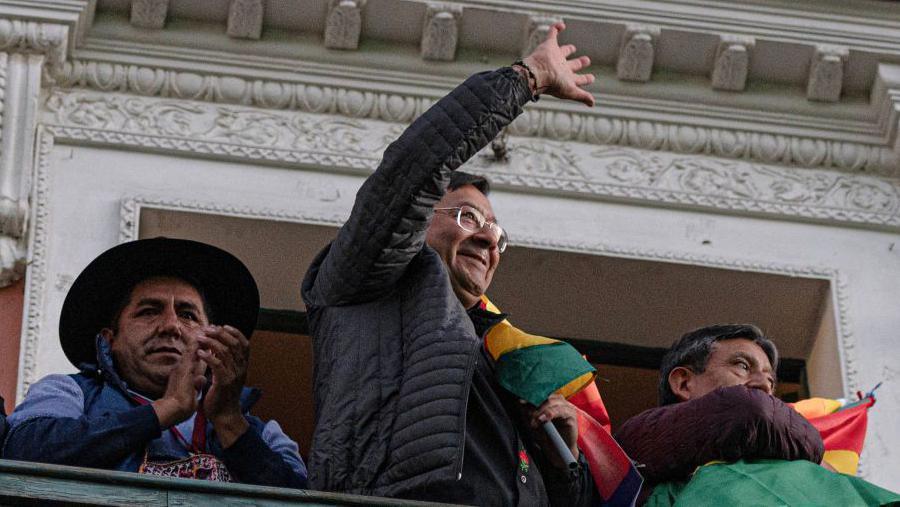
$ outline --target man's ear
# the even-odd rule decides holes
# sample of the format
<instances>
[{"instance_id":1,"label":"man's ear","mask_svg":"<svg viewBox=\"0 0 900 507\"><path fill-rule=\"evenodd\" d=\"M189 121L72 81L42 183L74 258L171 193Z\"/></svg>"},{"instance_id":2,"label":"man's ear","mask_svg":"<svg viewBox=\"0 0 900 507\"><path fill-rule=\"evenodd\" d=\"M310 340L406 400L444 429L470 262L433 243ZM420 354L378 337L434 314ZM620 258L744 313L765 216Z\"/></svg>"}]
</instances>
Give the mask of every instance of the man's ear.
<instances>
[{"instance_id":1,"label":"man's ear","mask_svg":"<svg viewBox=\"0 0 900 507\"><path fill-rule=\"evenodd\" d=\"M99 334L107 341L110 345L113 341L115 337L115 333L112 329L108 328L102 328Z\"/></svg>"},{"instance_id":2,"label":"man's ear","mask_svg":"<svg viewBox=\"0 0 900 507\"><path fill-rule=\"evenodd\" d=\"M676 397L681 401L686 401L691 399L691 382L694 376L694 372L690 369L684 366L679 366L671 370L668 377L668 380L670 388Z\"/></svg>"}]
</instances>

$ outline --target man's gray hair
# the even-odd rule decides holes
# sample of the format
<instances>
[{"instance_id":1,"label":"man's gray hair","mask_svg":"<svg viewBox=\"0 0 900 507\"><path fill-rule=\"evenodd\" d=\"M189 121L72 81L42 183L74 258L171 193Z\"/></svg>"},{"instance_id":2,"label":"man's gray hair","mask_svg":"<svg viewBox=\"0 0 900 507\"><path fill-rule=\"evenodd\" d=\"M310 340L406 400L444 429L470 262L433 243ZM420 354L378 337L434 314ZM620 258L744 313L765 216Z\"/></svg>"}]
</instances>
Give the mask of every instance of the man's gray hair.
<instances>
[{"instance_id":1,"label":"man's gray hair","mask_svg":"<svg viewBox=\"0 0 900 507\"><path fill-rule=\"evenodd\" d=\"M745 339L753 342L760 346L768 358L773 370L777 370L778 362L778 352L775 345L757 326L748 324L733 324L731 325L717 325L699 328L684 335L674 343L664 356L661 362L658 390L660 406L676 403L680 401L673 392L669 383L669 375L674 368L681 366L686 367L699 374L704 372L714 344L718 341L736 339Z\"/></svg>"},{"instance_id":2,"label":"man's gray hair","mask_svg":"<svg viewBox=\"0 0 900 507\"><path fill-rule=\"evenodd\" d=\"M472 174L457 170L451 173L450 182L448 186L448 191L453 191L465 185L472 185L486 196L490 193L490 183L488 179L482 176Z\"/></svg>"}]
</instances>

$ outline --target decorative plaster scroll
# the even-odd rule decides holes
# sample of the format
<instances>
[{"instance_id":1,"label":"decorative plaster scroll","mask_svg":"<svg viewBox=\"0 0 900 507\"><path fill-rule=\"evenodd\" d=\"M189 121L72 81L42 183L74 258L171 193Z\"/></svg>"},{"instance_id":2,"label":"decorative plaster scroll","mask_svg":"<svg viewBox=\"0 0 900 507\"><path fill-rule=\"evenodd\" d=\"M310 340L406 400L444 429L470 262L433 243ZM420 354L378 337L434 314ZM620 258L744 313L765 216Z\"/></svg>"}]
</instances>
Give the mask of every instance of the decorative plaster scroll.
<instances>
[{"instance_id":1,"label":"decorative plaster scroll","mask_svg":"<svg viewBox=\"0 0 900 507\"><path fill-rule=\"evenodd\" d=\"M359 42L362 24L362 11L367 0L330 0L324 37L325 47L333 49L357 49Z\"/></svg>"},{"instance_id":2,"label":"decorative plaster scroll","mask_svg":"<svg viewBox=\"0 0 900 507\"><path fill-rule=\"evenodd\" d=\"M510 127L514 135L599 144L608 144L757 161L813 168L826 168L892 177L900 176L900 152L878 145L714 127L686 126L664 122L618 118L599 108L588 112L559 111L542 106L532 107ZM145 95L250 105L271 109L295 109L306 112L334 114L404 123L409 123L429 107L436 98L292 82L256 80L93 61L76 60L63 64L55 79L60 87L85 87L106 91L120 91Z\"/></svg>"},{"instance_id":3,"label":"decorative plaster scroll","mask_svg":"<svg viewBox=\"0 0 900 507\"><path fill-rule=\"evenodd\" d=\"M694 155L690 156L629 148L520 138L508 140L508 163L496 163L493 157L479 156L468 165L489 174L498 182L517 187L543 189L669 205L681 205L893 228L900 228L900 180L811 169L802 171L771 165ZM371 120L339 118L325 115L301 114L109 94L55 91L47 101L45 123L53 135L76 141L242 159L261 160L292 165L301 164L368 171L375 168L386 145L395 138L402 126L385 124Z\"/></svg>"},{"instance_id":4,"label":"decorative plaster scroll","mask_svg":"<svg viewBox=\"0 0 900 507\"><path fill-rule=\"evenodd\" d=\"M560 16L539 15L533 15L528 17L525 28L525 33L521 55L524 57L530 55L536 47L546 39L551 26L564 20Z\"/></svg>"},{"instance_id":5,"label":"decorative plaster scroll","mask_svg":"<svg viewBox=\"0 0 900 507\"><path fill-rule=\"evenodd\" d=\"M133 26L141 28L156 29L162 29L165 25L169 3L169 0L132 0L130 21Z\"/></svg>"},{"instance_id":6,"label":"decorative plaster scroll","mask_svg":"<svg viewBox=\"0 0 900 507\"><path fill-rule=\"evenodd\" d=\"M900 227L900 181L814 170L797 171L786 168L696 156L689 157L613 147L579 150L569 143L510 140L506 164L493 163L493 157L481 156L466 166L488 175L496 183L519 187L528 187L668 204L800 217L848 223L873 224L895 228Z\"/></svg>"},{"instance_id":7,"label":"decorative plaster scroll","mask_svg":"<svg viewBox=\"0 0 900 507\"><path fill-rule=\"evenodd\" d=\"M45 55L47 65L52 68L56 68L60 64L66 60L68 41L68 27L60 24L43 23L14 19L0 18L0 51L24 53L37 53Z\"/></svg>"},{"instance_id":8,"label":"decorative plaster scroll","mask_svg":"<svg viewBox=\"0 0 900 507\"><path fill-rule=\"evenodd\" d=\"M617 77L621 80L628 81L647 82L651 77L655 54L655 47L660 35L660 27L633 24L627 26L622 38L617 65Z\"/></svg>"},{"instance_id":9,"label":"decorative plaster scroll","mask_svg":"<svg viewBox=\"0 0 900 507\"><path fill-rule=\"evenodd\" d=\"M462 14L462 6L457 4L439 3L431 3L427 6L421 44L421 55L423 59L438 61L451 61L455 60L458 38L458 24Z\"/></svg>"},{"instance_id":10,"label":"decorative plaster scroll","mask_svg":"<svg viewBox=\"0 0 900 507\"><path fill-rule=\"evenodd\" d=\"M820 45L816 47L811 61L807 89L807 98L814 101L831 102L837 102L840 98L844 71L844 67L849 57L849 49L844 47Z\"/></svg>"},{"instance_id":11,"label":"decorative plaster scroll","mask_svg":"<svg viewBox=\"0 0 900 507\"><path fill-rule=\"evenodd\" d=\"M262 0L231 0L227 23L227 35L236 38L242 38L258 40L261 36L263 20L264 9Z\"/></svg>"},{"instance_id":12,"label":"decorative plaster scroll","mask_svg":"<svg viewBox=\"0 0 900 507\"><path fill-rule=\"evenodd\" d=\"M889 177L900 177L900 155L880 146L811 138L727 129L690 126L643 120L623 119L598 115L550 111L534 108L528 110L509 127L511 135L548 138L553 140L574 141L602 145L618 145L650 150L714 156L752 161L768 164L780 164L811 168L826 168L849 172L863 172Z\"/></svg>"},{"instance_id":13,"label":"decorative plaster scroll","mask_svg":"<svg viewBox=\"0 0 900 507\"><path fill-rule=\"evenodd\" d=\"M755 39L751 37L741 37L729 35L722 35L716 51L714 67L712 74L712 87L717 90L734 91L743 91L746 85L750 61L750 55L755 45Z\"/></svg>"}]
</instances>

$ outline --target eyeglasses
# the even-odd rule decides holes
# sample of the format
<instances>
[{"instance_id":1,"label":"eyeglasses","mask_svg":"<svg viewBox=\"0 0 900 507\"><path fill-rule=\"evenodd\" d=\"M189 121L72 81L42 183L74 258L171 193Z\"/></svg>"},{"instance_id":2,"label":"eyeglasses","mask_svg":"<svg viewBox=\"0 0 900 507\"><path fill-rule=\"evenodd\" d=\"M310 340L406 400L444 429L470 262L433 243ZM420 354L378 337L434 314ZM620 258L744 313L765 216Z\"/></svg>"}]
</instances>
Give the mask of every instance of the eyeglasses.
<instances>
[{"instance_id":1,"label":"eyeglasses","mask_svg":"<svg viewBox=\"0 0 900 507\"><path fill-rule=\"evenodd\" d=\"M508 236L505 230L495 222L489 222L480 211L473 207L466 205L457 207L439 208L434 208L434 212L443 212L450 216L455 216L458 226L462 229L468 232L475 233L487 227L488 232L492 234L497 243L497 248L500 253L504 252L508 243Z\"/></svg>"}]
</instances>

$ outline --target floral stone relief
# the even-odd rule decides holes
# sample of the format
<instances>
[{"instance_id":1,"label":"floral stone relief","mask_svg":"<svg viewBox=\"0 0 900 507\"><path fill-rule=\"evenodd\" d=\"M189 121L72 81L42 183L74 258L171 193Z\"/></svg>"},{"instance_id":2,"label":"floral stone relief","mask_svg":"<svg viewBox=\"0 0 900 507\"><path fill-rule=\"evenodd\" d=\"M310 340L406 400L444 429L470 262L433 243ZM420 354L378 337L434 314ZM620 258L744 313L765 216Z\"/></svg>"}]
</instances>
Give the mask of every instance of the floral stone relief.
<instances>
[{"instance_id":1,"label":"floral stone relief","mask_svg":"<svg viewBox=\"0 0 900 507\"><path fill-rule=\"evenodd\" d=\"M900 227L900 180L817 169L803 169L695 154L691 155L650 149L515 137L508 140L506 161L497 161L489 147L465 166L488 174L499 183L510 186L565 191L663 204L676 204L896 227ZM54 90L45 105L44 123L67 128L67 135L95 140L99 130L111 144L130 144L181 151L194 149L202 142L204 151L248 159L259 158L287 164L304 163L303 153L325 154L326 158L316 161L326 166L374 169L385 147L401 132L405 125L364 118L262 109L252 107L64 90ZM623 128L623 136L654 136L654 131ZM524 126L519 123L509 127L512 135L520 134ZM158 138L172 139L168 146Z\"/></svg>"}]
</instances>

